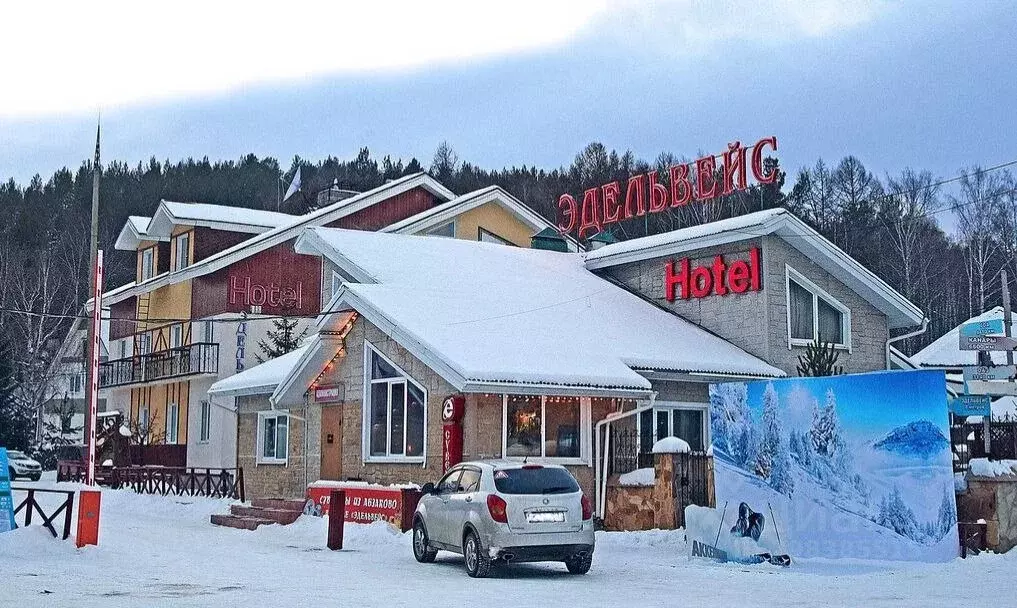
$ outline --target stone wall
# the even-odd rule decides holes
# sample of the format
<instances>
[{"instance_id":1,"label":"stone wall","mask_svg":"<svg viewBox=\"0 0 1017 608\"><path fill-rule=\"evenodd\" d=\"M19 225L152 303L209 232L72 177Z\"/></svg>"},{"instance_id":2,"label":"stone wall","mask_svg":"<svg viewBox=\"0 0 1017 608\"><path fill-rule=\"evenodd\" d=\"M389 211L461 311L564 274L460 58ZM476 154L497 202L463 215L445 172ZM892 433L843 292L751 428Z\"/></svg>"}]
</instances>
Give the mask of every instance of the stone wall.
<instances>
[{"instance_id":1,"label":"stone wall","mask_svg":"<svg viewBox=\"0 0 1017 608\"><path fill-rule=\"evenodd\" d=\"M885 342L888 336L887 318L851 289L779 237L768 236L741 242L694 251L678 256L668 256L620 265L598 271L620 282L627 288L641 294L657 304L710 331L792 375L797 375L796 366L804 347L788 346L786 284L786 265L791 267L851 310L851 351L841 351L839 362L847 373L865 372L885 369ZM749 259L749 251L754 247L761 247L762 291L670 301L665 298L664 273L665 264L675 258L690 257L692 267L711 264L715 255L722 254L728 262Z\"/></svg>"},{"instance_id":2,"label":"stone wall","mask_svg":"<svg viewBox=\"0 0 1017 608\"><path fill-rule=\"evenodd\" d=\"M305 467L304 450L304 434L314 437L318 434L313 428L305 427L305 422L291 416L288 422L287 462L283 464L258 464L256 456L257 450L258 412L270 410L267 394L237 397L238 415L238 466L244 469L246 498L302 498L305 494L307 481L317 480L316 473L309 469L317 466L316 459L308 458ZM307 419L305 408L295 408L287 411L298 417Z\"/></svg>"},{"instance_id":3,"label":"stone wall","mask_svg":"<svg viewBox=\"0 0 1017 608\"><path fill-rule=\"evenodd\" d=\"M684 510L676 510L676 504L674 477L678 460L689 456L685 454L654 454L654 486L621 485L619 475L609 480L605 502L604 526L609 530L632 530L671 529L684 526ZM704 506L716 507L714 467L712 457L707 462L706 481L707 494Z\"/></svg>"},{"instance_id":4,"label":"stone wall","mask_svg":"<svg viewBox=\"0 0 1017 608\"><path fill-rule=\"evenodd\" d=\"M655 528L654 515L655 507L654 486L624 486L619 484L616 479L608 484L605 506L605 515L604 526L606 530L619 531L647 530Z\"/></svg>"}]
</instances>

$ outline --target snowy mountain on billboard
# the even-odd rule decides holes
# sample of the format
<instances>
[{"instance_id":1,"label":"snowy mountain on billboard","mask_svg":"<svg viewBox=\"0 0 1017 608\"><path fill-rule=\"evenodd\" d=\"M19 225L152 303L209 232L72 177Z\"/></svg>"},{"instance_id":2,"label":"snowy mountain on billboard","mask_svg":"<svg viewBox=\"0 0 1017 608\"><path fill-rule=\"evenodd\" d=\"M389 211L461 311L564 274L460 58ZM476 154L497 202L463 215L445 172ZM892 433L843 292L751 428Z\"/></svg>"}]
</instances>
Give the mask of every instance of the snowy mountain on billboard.
<instances>
[{"instance_id":1,"label":"snowy mountain on billboard","mask_svg":"<svg viewBox=\"0 0 1017 608\"><path fill-rule=\"evenodd\" d=\"M716 466L716 493L719 507L725 502L733 506L745 501L753 510L774 511L771 517L787 526L786 552L802 557L854 557L941 561L957 556L956 516L950 450L943 431L947 428L945 380L941 372L919 372L870 374L824 378L801 378L751 383L730 383L711 386L711 430ZM899 395L907 395L909 408L886 408Z\"/></svg>"},{"instance_id":2,"label":"snowy mountain on billboard","mask_svg":"<svg viewBox=\"0 0 1017 608\"><path fill-rule=\"evenodd\" d=\"M896 428L883 439L874 444L874 447L904 456L913 456L927 459L949 448L949 442L940 430L931 422L927 420L918 420L901 427Z\"/></svg>"}]
</instances>

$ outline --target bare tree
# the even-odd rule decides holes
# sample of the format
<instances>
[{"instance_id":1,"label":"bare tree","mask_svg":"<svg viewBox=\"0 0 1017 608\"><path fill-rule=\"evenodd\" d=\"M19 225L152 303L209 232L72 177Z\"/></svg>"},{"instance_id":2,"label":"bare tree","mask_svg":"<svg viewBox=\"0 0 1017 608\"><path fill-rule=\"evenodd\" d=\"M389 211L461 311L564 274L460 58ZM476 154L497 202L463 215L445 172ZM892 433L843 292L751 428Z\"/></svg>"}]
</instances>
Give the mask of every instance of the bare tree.
<instances>
[{"instance_id":1,"label":"bare tree","mask_svg":"<svg viewBox=\"0 0 1017 608\"><path fill-rule=\"evenodd\" d=\"M975 166L971 171L962 171L960 179L960 193L956 196L950 195L951 207L958 220L958 236L965 248L968 285L968 316L985 311L988 298L992 295L989 284L993 275L992 266L1001 251L998 230L1003 216L1001 201L1004 188L999 175L986 172Z\"/></svg>"},{"instance_id":2,"label":"bare tree","mask_svg":"<svg viewBox=\"0 0 1017 608\"><path fill-rule=\"evenodd\" d=\"M888 178L888 194L879 200L878 218L885 231L891 255L884 258L894 275L894 284L907 298L914 298L917 294L919 266L924 271L929 260L919 257L919 251L923 250L921 237L928 228L928 214L939 206L938 196L939 188L935 183L932 175L929 171L916 172L908 167L897 178Z\"/></svg>"}]
</instances>

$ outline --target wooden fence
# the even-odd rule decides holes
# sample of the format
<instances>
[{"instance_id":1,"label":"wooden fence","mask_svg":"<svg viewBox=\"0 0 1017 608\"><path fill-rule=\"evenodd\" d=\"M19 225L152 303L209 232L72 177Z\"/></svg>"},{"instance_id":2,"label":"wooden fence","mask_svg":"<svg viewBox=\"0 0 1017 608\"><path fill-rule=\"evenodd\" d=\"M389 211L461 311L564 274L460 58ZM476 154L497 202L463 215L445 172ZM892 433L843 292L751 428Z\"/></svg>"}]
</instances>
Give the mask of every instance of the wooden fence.
<instances>
[{"instance_id":1,"label":"wooden fence","mask_svg":"<svg viewBox=\"0 0 1017 608\"><path fill-rule=\"evenodd\" d=\"M26 527L32 525L34 521L33 514L38 514L41 519L40 524L48 529L54 537L59 537L65 540L71 535L73 505L75 492L71 491L13 487L12 492L25 492L27 497L15 506L15 523L17 523L19 514L22 516L21 525ZM36 500L37 494L54 494L63 496L65 500L54 510L47 515L44 507ZM55 524L62 524L62 530L59 534ZM62 523L56 520L63 514Z\"/></svg>"},{"instance_id":2,"label":"wooden fence","mask_svg":"<svg viewBox=\"0 0 1017 608\"><path fill-rule=\"evenodd\" d=\"M113 467L108 484L114 488L127 488L143 494L203 496L215 498L231 498L245 501L244 477L242 468L225 469L172 467L144 467Z\"/></svg>"},{"instance_id":3,"label":"wooden fence","mask_svg":"<svg viewBox=\"0 0 1017 608\"><path fill-rule=\"evenodd\" d=\"M970 458L988 458L992 460L1017 459L1017 418L1010 416L1003 417L993 417L990 421L990 449L988 454L984 448L984 425L980 423L954 422L950 429L952 449L954 456L954 472L964 472L968 469Z\"/></svg>"}]
</instances>

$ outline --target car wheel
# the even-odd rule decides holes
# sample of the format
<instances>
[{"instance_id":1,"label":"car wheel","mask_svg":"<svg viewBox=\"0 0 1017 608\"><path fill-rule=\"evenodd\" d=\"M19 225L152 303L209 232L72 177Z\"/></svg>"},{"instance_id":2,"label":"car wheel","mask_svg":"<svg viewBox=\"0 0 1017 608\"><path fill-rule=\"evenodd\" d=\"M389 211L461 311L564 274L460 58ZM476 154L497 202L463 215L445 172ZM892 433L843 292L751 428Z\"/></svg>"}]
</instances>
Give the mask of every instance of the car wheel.
<instances>
[{"instance_id":1,"label":"car wheel","mask_svg":"<svg viewBox=\"0 0 1017 608\"><path fill-rule=\"evenodd\" d=\"M437 549L433 549L428 546L428 538L422 521L418 519L414 524L413 533L413 551L415 559L421 563L431 563L435 561Z\"/></svg>"},{"instance_id":2,"label":"car wheel","mask_svg":"<svg viewBox=\"0 0 1017 608\"><path fill-rule=\"evenodd\" d=\"M463 552L466 569L469 576L475 578L483 578L489 575L492 564L490 557L483 551L477 534L472 530L467 533L463 543Z\"/></svg>"},{"instance_id":3,"label":"car wheel","mask_svg":"<svg viewBox=\"0 0 1017 608\"><path fill-rule=\"evenodd\" d=\"M592 565L592 552L581 556L579 555L573 556L565 561L566 566L569 572L572 574L580 575L588 573Z\"/></svg>"}]
</instances>

